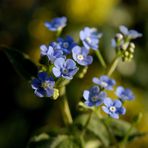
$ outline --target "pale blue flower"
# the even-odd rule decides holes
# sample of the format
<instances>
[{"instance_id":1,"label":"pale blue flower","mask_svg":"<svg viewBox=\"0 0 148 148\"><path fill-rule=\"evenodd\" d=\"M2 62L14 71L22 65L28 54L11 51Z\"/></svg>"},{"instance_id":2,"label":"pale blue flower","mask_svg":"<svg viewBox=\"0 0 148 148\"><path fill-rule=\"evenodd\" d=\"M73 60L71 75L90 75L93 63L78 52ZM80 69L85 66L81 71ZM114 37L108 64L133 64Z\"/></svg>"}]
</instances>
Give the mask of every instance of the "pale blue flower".
<instances>
[{"instance_id":1,"label":"pale blue flower","mask_svg":"<svg viewBox=\"0 0 148 148\"><path fill-rule=\"evenodd\" d=\"M113 118L114 118L118 119L120 114L123 114L121 115L125 114L126 110L123 106L122 108L122 102L118 100L112 100L109 98L105 98L104 101L105 106L102 106L103 111Z\"/></svg>"},{"instance_id":2,"label":"pale blue flower","mask_svg":"<svg viewBox=\"0 0 148 148\"><path fill-rule=\"evenodd\" d=\"M85 27L84 30L80 31L80 38L82 41L84 46L88 49L91 49L89 48L96 50L98 49L99 40L102 36L102 33L99 33L96 28L93 28Z\"/></svg>"},{"instance_id":3,"label":"pale blue flower","mask_svg":"<svg viewBox=\"0 0 148 148\"><path fill-rule=\"evenodd\" d=\"M135 30L128 30L128 28L122 25L119 27L119 28L122 34L126 36L131 39L135 39L142 36L143 35Z\"/></svg>"},{"instance_id":4,"label":"pale blue flower","mask_svg":"<svg viewBox=\"0 0 148 148\"><path fill-rule=\"evenodd\" d=\"M129 89L128 88L124 88L121 86L119 86L116 90L115 94L116 92L116 94L119 98L120 99L123 101L128 100L133 100L134 98L133 92Z\"/></svg>"},{"instance_id":5,"label":"pale blue flower","mask_svg":"<svg viewBox=\"0 0 148 148\"><path fill-rule=\"evenodd\" d=\"M52 68L53 74L57 77L62 77L66 79L72 79L74 75L75 75L78 70L78 69L75 62L71 59L64 60L66 59L63 58L59 58L55 60L53 70Z\"/></svg>"},{"instance_id":6,"label":"pale blue flower","mask_svg":"<svg viewBox=\"0 0 148 148\"><path fill-rule=\"evenodd\" d=\"M100 90L101 89L97 86L94 86L92 87L88 90L84 90L83 94L84 100L85 98L85 103L86 105L91 107L92 106L97 106L101 105L106 97L106 93Z\"/></svg>"},{"instance_id":7,"label":"pale blue flower","mask_svg":"<svg viewBox=\"0 0 148 148\"><path fill-rule=\"evenodd\" d=\"M56 31L61 29L65 27L66 26L67 18L65 17L60 17L52 19L50 22L47 22L49 21L45 22L45 26L50 30L52 31Z\"/></svg>"},{"instance_id":8,"label":"pale blue flower","mask_svg":"<svg viewBox=\"0 0 148 148\"><path fill-rule=\"evenodd\" d=\"M108 90L112 90L114 85L116 84L115 80L109 78L108 76L104 75L99 78L95 77L94 76L93 81L94 83L99 85L100 87Z\"/></svg>"},{"instance_id":9,"label":"pale blue flower","mask_svg":"<svg viewBox=\"0 0 148 148\"><path fill-rule=\"evenodd\" d=\"M79 64L83 66L87 66L91 64L93 60L92 56L90 56L88 55L89 51L89 50L84 47L76 46L72 49L72 55L74 60Z\"/></svg>"},{"instance_id":10,"label":"pale blue flower","mask_svg":"<svg viewBox=\"0 0 148 148\"><path fill-rule=\"evenodd\" d=\"M47 73L45 72L39 72L38 77L39 78L34 78L32 81L32 85L31 85L34 90L35 95L37 95L39 97L51 97L53 95L54 91L54 90L53 88L55 83L52 77L49 77Z\"/></svg>"}]
</instances>

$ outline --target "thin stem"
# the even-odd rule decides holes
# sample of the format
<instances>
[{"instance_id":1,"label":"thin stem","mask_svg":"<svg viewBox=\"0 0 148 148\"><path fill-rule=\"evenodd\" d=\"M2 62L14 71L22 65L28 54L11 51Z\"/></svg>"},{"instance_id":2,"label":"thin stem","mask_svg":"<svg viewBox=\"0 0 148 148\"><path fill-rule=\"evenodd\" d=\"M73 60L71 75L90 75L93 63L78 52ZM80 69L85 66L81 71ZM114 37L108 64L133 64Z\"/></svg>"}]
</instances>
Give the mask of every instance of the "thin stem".
<instances>
[{"instance_id":1,"label":"thin stem","mask_svg":"<svg viewBox=\"0 0 148 148\"><path fill-rule=\"evenodd\" d=\"M87 119L82 132L81 136L83 136L85 133L88 125L91 119L93 111L92 113L92 110L89 114L88 119Z\"/></svg>"},{"instance_id":2,"label":"thin stem","mask_svg":"<svg viewBox=\"0 0 148 148\"><path fill-rule=\"evenodd\" d=\"M62 35L63 28L58 30L57 29L56 37L60 37L61 33Z\"/></svg>"},{"instance_id":3,"label":"thin stem","mask_svg":"<svg viewBox=\"0 0 148 148\"><path fill-rule=\"evenodd\" d=\"M107 75L110 76L111 76L112 72L113 73L117 66L120 60L120 56L119 55L115 57L108 71Z\"/></svg>"},{"instance_id":4,"label":"thin stem","mask_svg":"<svg viewBox=\"0 0 148 148\"><path fill-rule=\"evenodd\" d=\"M107 66L99 50L95 50L96 55L98 58L101 64L105 69Z\"/></svg>"},{"instance_id":5,"label":"thin stem","mask_svg":"<svg viewBox=\"0 0 148 148\"><path fill-rule=\"evenodd\" d=\"M121 143L120 144L120 148L126 148L126 144L128 140L129 135L131 132L134 126L133 123L128 130Z\"/></svg>"},{"instance_id":6,"label":"thin stem","mask_svg":"<svg viewBox=\"0 0 148 148\"><path fill-rule=\"evenodd\" d=\"M61 109L62 112L65 125L69 125L73 123L73 121L69 106L67 98L65 92L65 87L61 87L60 89L61 101L62 99L61 106L62 104Z\"/></svg>"}]
</instances>

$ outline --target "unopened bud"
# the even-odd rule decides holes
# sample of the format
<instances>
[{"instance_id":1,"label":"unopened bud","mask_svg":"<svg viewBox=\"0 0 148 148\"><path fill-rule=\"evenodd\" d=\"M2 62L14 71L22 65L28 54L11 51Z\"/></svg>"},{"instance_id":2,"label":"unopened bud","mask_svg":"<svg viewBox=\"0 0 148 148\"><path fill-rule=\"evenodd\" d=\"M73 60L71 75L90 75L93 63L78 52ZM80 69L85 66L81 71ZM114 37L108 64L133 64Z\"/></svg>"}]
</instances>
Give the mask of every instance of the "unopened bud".
<instances>
[{"instance_id":1,"label":"unopened bud","mask_svg":"<svg viewBox=\"0 0 148 148\"><path fill-rule=\"evenodd\" d=\"M129 48L129 52L134 53L134 48Z\"/></svg>"},{"instance_id":2,"label":"unopened bud","mask_svg":"<svg viewBox=\"0 0 148 148\"><path fill-rule=\"evenodd\" d=\"M117 33L115 37L117 41L118 40L122 40L123 39L123 35L121 33Z\"/></svg>"},{"instance_id":3,"label":"unopened bud","mask_svg":"<svg viewBox=\"0 0 148 148\"><path fill-rule=\"evenodd\" d=\"M129 43L125 43L122 45L122 49L125 50L128 48Z\"/></svg>"},{"instance_id":4,"label":"unopened bud","mask_svg":"<svg viewBox=\"0 0 148 148\"><path fill-rule=\"evenodd\" d=\"M124 56L126 56L130 55L129 54L128 50L127 52L126 50L124 54L126 55Z\"/></svg>"},{"instance_id":5,"label":"unopened bud","mask_svg":"<svg viewBox=\"0 0 148 148\"><path fill-rule=\"evenodd\" d=\"M134 48L133 49L135 48L135 44L134 43L130 43L129 47L130 45L130 48Z\"/></svg>"}]
</instances>

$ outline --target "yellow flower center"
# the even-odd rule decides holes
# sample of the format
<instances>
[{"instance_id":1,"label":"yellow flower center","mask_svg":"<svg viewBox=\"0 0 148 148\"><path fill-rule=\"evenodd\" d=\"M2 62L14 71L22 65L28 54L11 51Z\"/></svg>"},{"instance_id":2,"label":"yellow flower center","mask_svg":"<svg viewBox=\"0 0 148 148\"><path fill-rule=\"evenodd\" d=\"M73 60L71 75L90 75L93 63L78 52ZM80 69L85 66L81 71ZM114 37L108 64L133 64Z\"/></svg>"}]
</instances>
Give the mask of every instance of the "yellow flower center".
<instances>
[{"instance_id":1,"label":"yellow flower center","mask_svg":"<svg viewBox=\"0 0 148 148\"><path fill-rule=\"evenodd\" d=\"M45 89L49 87L50 86L49 82L46 82L46 81L42 83L42 87Z\"/></svg>"}]
</instances>

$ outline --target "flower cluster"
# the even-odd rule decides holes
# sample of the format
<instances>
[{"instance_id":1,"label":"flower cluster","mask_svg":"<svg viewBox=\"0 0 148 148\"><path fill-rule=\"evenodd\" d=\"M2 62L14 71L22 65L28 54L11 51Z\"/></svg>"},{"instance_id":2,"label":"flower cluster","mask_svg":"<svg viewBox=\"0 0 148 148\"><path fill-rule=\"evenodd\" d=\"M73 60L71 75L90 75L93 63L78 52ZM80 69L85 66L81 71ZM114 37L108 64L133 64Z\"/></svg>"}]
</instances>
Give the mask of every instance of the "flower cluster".
<instances>
[{"instance_id":1,"label":"flower cluster","mask_svg":"<svg viewBox=\"0 0 148 148\"><path fill-rule=\"evenodd\" d=\"M133 57L134 53L135 45L132 41L131 43L131 40L138 38L142 36L142 34L137 32L138 31L132 30L128 30L127 27L123 26L121 26L119 27L120 33L117 33L114 39L112 39L112 45L116 50L117 53L122 55L122 60L125 61L130 61Z\"/></svg>"},{"instance_id":2,"label":"flower cluster","mask_svg":"<svg viewBox=\"0 0 148 148\"><path fill-rule=\"evenodd\" d=\"M98 106L104 104L104 106L102 106L103 111L109 115L110 116L114 118L119 118L119 115L122 114L122 115L125 114L126 110L123 106L122 106L125 100L130 100L134 99L134 96L131 90L126 88L124 88L121 86L117 87L115 93L117 97L117 99L115 100L113 100L107 96L106 90L113 90L113 86L116 84L115 80L109 78L108 76L104 75L98 78L94 77L92 81L96 84L88 90L84 90L83 95L83 96L85 100L85 104L90 107L94 106Z\"/></svg>"},{"instance_id":3,"label":"flower cluster","mask_svg":"<svg viewBox=\"0 0 148 148\"><path fill-rule=\"evenodd\" d=\"M93 63L93 58L90 54L90 50L95 51L95 52L103 66L106 65L101 56L98 50L100 38L102 37L102 33L99 33L96 28L85 27L82 31L81 29L79 36L80 40L77 44L71 36L60 37L60 33L56 40L51 42L47 45L41 45L40 48L41 59L45 57L48 59L47 63L41 65L41 69L39 69L38 77L32 80L32 87L36 96L41 97L53 97L54 99L58 97L59 87L59 82L61 82L65 79L69 81L72 80L79 70L81 68L83 72L78 75L82 78L86 72L89 65ZM114 92L114 88L116 81L108 77L115 68L115 64L112 70L111 68L111 72L109 71L108 75L103 75L100 77L94 77L92 80L94 84L90 89L84 90L83 95L85 101L84 103L89 107L97 107L102 105L102 110L110 116L114 118L119 118L119 115L125 114L126 110L123 105L126 100L133 100L134 96L131 90L127 88L123 88L122 86L117 87ZM112 39L112 45L116 50L118 56L122 58L123 61L130 61L133 57L135 46L131 40L135 39L143 35L134 30L129 30L124 26L120 26L120 33L117 33L114 39ZM60 18L55 18L49 22L45 22L45 26L51 31L58 32L56 33L62 32L62 30L66 25L67 21L67 17L58 17ZM116 99L112 99L108 96L107 91L113 91L117 97Z\"/></svg>"},{"instance_id":4,"label":"flower cluster","mask_svg":"<svg viewBox=\"0 0 148 148\"><path fill-rule=\"evenodd\" d=\"M86 69L88 65L92 64L93 60L93 58L90 54L90 49L98 50L99 39L101 38L102 34L98 33L97 29L93 28L86 27L81 31L80 32L80 37L81 43L79 44L74 41L74 39L70 36L63 37L59 37L54 41L49 43L49 45L44 45L44 44L40 46L40 50L41 58L46 57L47 57L48 60L47 65L42 65L44 71L42 70L41 69L38 75L38 78L34 78L32 81L32 87L34 90L35 94L39 97L53 97L54 95L54 91L57 90L58 86L56 85L58 80L60 79L64 79L71 80L78 71L80 66L83 66L85 70ZM49 22L45 22L45 26L51 31L57 31L57 33L62 31L62 30L66 25L67 21L67 17L57 17L59 18L55 18Z\"/></svg>"}]
</instances>

